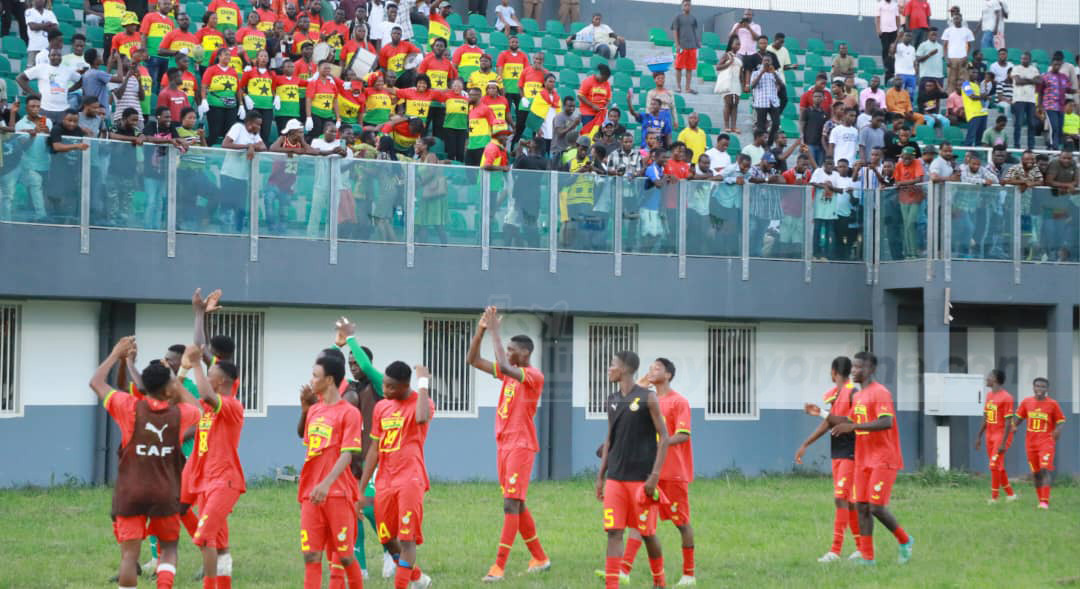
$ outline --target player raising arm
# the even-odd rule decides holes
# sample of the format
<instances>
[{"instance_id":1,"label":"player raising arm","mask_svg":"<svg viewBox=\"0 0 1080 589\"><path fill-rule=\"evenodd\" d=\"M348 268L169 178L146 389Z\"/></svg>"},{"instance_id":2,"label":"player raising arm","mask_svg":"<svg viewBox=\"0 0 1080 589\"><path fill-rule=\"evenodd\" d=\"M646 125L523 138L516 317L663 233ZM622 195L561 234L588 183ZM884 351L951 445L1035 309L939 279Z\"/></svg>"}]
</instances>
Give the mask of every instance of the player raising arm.
<instances>
[{"instance_id":1,"label":"player raising arm","mask_svg":"<svg viewBox=\"0 0 1080 589\"><path fill-rule=\"evenodd\" d=\"M856 437L854 481L860 532L859 543L860 557L854 561L863 564L874 564L873 523L874 517L893 533L899 543L899 562L905 565L911 558L913 541L898 523L887 507L897 472L904 467L891 393L884 386L872 379L878 361L873 354L863 351L855 355L852 370L852 380L861 387L854 397L850 418L830 415L828 421L833 425L832 434L836 436L855 432Z\"/></svg>"},{"instance_id":2,"label":"player raising arm","mask_svg":"<svg viewBox=\"0 0 1080 589\"><path fill-rule=\"evenodd\" d=\"M182 432L199 421L200 412L193 398L173 375L169 367L159 361L150 363L141 373L145 397L139 400L133 395L115 390L105 381L115 365L135 348L135 337L129 336L121 339L91 377L90 386L121 431L120 457L111 511L113 530L121 551L118 581L120 589L136 588L138 559L142 540L149 534L157 535L160 543L160 557L157 569L157 588L172 589L176 570L180 504L179 499L183 457L180 450Z\"/></svg>"},{"instance_id":3,"label":"player raising arm","mask_svg":"<svg viewBox=\"0 0 1080 589\"><path fill-rule=\"evenodd\" d=\"M984 407L984 419L976 437L975 448L980 449L983 433L986 432L986 446L991 474L991 496L989 503L997 503L999 495L999 487L1004 487L1009 502L1018 499L1009 482L1005 466L1005 455L1013 440L1013 435L1006 435L1010 421L1013 416L1014 401L1012 396L1002 387L1005 377L1003 370L993 369L986 376L985 383L989 390Z\"/></svg>"},{"instance_id":4,"label":"player raising arm","mask_svg":"<svg viewBox=\"0 0 1080 589\"><path fill-rule=\"evenodd\" d=\"M398 563L394 581L394 589L426 589L431 583L431 578L416 567L417 546L422 544L423 499L429 485L424 458L424 445L430 421L434 417L435 407L429 396L430 374L425 366L416 366L417 388L415 392L410 389L412 371L405 362L395 361L388 366L383 377L383 399L376 404L371 435L377 450L368 453L360 483L362 487L367 485L377 467L375 515L380 541L389 548L391 555Z\"/></svg>"},{"instance_id":5,"label":"player raising arm","mask_svg":"<svg viewBox=\"0 0 1080 589\"><path fill-rule=\"evenodd\" d=\"M1060 427L1065 421L1065 417L1058 403L1048 396L1050 381L1042 376L1033 380L1034 396L1025 398L1019 406L1010 425L1009 434L1010 439L1017 429L1020 421L1028 419L1025 441L1029 466L1032 471L1040 509L1049 509L1051 473L1054 469L1054 456L1057 441L1060 435Z\"/></svg>"},{"instance_id":6,"label":"player raising arm","mask_svg":"<svg viewBox=\"0 0 1080 589\"><path fill-rule=\"evenodd\" d=\"M532 556L527 571L531 573L549 569L551 565L538 539L534 520L525 503L535 455L539 449L534 421L535 412L542 393L544 375L529 363L535 345L527 335L514 335L507 346L503 347L500 331L501 320L494 306L485 309L469 347L467 358L470 365L499 379L502 383L495 419L495 432L497 451L497 476L503 495L504 520L495 563L482 580L486 582L495 582L503 580L505 566L516 536L520 532ZM485 332L490 332L495 356L495 362L480 357L480 348Z\"/></svg>"},{"instance_id":7,"label":"player raising arm","mask_svg":"<svg viewBox=\"0 0 1080 589\"><path fill-rule=\"evenodd\" d=\"M855 433L831 436L831 460L834 485L834 501L836 510L834 520L833 544L828 552L817 560L822 563L839 561L843 544L845 528L850 527L857 548L849 558L856 559L861 557L859 550L859 524L853 492L854 482ZM845 355L833 359L830 372L834 387L825 393L824 402L830 405L830 412L823 414L819 406L807 403L804 410L810 415L822 417L822 421L798 449L795 456L795 463L800 465L807 448L831 428L827 419L831 415L848 418L855 390L854 384L849 381L852 363Z\"/></svg>"},{"instance_id":8,"label":"player raising arm","mask_svg":"<svg viewBox=\"0 0 1080 589\"><path fill-rule=\"evenodd\" d=\"M309 387L318 400L307 409L304 441L307 451L299 482L298 499L301 505L301 523L300 546L305 564L304 589L320 589L322 582L322 551L327 547L333 564L343 567L349 589L362 589L362 572L352 553L356 530L356 503L359 498L357 482L350 469L351 454L361 452L362 420L359 410L341 398L339 389L345 378L345 364L340 356L325 354L316 358Z\"/></svg>"},{"instance_id":9,"label":"player raising arm","mask_svg":"<svg viewBox=\"0 0 1080 589\"><path fill-rule=\"evenodd\" d=\"M658 501L665 504L666 498L657 491L669 443L669 439L656 394L636 384L633 377L639 365L638 355L632 351L619 351L612 357L607 372L609 382L617 383L618 389L607 399L608 433L601 451L601 461L596 483L596 497L603 502L603 526L607 534L606 562L604 572L606 589L617 589L620 582L620 567L623 554L623 532L627 525L636 525L647 550L655 587L665 587L662 551L659 540L655 535Z\"/></svg>"}]
</instances>

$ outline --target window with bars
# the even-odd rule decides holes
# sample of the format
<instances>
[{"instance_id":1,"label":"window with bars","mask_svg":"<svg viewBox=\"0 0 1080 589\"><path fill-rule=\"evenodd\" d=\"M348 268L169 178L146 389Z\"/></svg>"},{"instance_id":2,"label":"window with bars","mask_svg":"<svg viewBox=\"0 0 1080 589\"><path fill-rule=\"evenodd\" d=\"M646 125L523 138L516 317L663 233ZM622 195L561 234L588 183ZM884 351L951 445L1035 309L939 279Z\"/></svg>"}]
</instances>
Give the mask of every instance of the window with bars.
<instances>
[{"instance_id":1,"label":"window with bars","mask_svg":"<svg viewBox=\"0 0 1080 589\"><path fill-rule=\"evenodd\" d=\"M219 335L229 336L235 344L234 361L238 369L240 384L237 394L247 413L263 414L265 410L262 386L263 340L265 316L263 312L230 310L212 313L208 317L207 338Z\"/></svg>"},{"instance_id":2,"label":"window with bars","mask_svg":"<svg viewBox=\"0 0 1080 589\"><path fill-rule=\"evenodd\" d=\"M707 406L706 416L712 418L755 418L758 414L755 381L756 327L747 325L720 325L708 327L708 348L707 353L708 375Z\"/></svg>"},{"instance_id":3,"label":"window with bars","mask_svg":"<svg viewBox=\"0 0 1080 589\"><path fill-rule=\"evenodd\" d=\"M431 372L431 388L429 393L440 415L474 416L476 412L474 389L474 370L467 362L468 349L476 327L474 319L448 318L424 318L423 323L423 363Z\"/></svg>"},{"instance_id":4,"label":"window with bars","mask_svg":"<svg viewBox=\"0 0 1080 589\"><path fill-rule=\"evenodd\" d=\"M616 352L627 350L636 352L638 347L638 328L637 324L602 323L589 323L588 328L588 393L587 416L593 418L606 417L606 400L616 390L617 384L608 382L607 371L612 357Z\"/></svg>"},{"instance_id":5,"label":"window with bars","mask_svg":"<svg viewBox=\"0 0 1080 589\"><path fill-rule=\"evenodd\" d=\"M19 339L20 307L13 305L0 305L0 416L16 416L21 414L21 406L18 387Z\"/></svg>"}]
</instances>

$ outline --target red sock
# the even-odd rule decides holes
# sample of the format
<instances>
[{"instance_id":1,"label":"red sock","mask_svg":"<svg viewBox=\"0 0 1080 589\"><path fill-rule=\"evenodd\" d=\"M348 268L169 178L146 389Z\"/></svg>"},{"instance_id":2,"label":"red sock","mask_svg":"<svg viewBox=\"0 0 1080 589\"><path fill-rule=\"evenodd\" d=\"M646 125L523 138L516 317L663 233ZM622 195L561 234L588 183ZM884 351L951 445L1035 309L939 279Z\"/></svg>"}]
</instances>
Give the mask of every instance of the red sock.
<instances>
[{"instance_id":1,"label":"red sock","mask_svg":"<svg viewBox=\"0 0 1080 589\"><path fill-rule=\"evenodd\" d=\"M196 531L198 526L198 517L189 509L181 515L180 519L185 529L188 533L190 537L194 537Z\"/></svg>"},{"instance_id":2,"label":"red sock","mask_svg":"<svg viewBox=\"0 0 1080 589\"><path fill-rule=\"evenodd\" d=\"M303 589L321 589L322 583L322 564L321 560L313 562L305 562L304 586ZM208 587L214 587L213 585L209 586L204 585L204 589L208 589Z\"/></svg>"},{"instance_id":3,"label":"red sock","mask_svg":"<svg viewBox=\"0 0 1080 589\"><path fill-rule=\"evenodd\" d=\"M851 508L848 512L848 517L849 527L852 534L856 549L861 551L859 522L857 510Z\"/></svg>"},{"instance_id":4,"label":"red sock","mask_svg":"<svg viewBox=\"0 0 1080 589\"><path fill-rule=\"evenodd\" d=\"M420 579L422 571L419 567L413 565L410 581L417 581Z\"/></svg>"},{"instance_id":5,"label":"red sock","mask_svg":"<svg viewBox=\"0 0 1080 589\"><path fill-rule=\"evenodd\" d=\"M411 579L413 571L411 567L405 567L400 565L396 568L396 573L394 579L394 589L407 589Z\"/></svg>"},{"instance_id":6,"label":"red sock","mask_svg":"<svg viewBox=\"0 0 1080 589\"><path fill-rule=\"evenodd\" d=\"M345 569L339 562L337 555L334 556L330 564L330 574L329 578L328 589L345 589Z\"/></svg>"},{"instance_id":7,"label":"red sock","mask_svg":"<svg viewBox=\"0 0 1080 589\"><path fill-rule=\"evenodd\" d=\"M157 575L157 581L156 583L157 589L172 589L173 587L175 575L175 568L173 565L165 564L159 564L156 571Z\"/></svg>"},{"instance_id":8,"label":"red sock","mask_svg":"<svg viewBox=\"0 0 1080 589\"><path fill-rule=\"evenodd\" d=\"M683 573L684 575L693 577L695 568L694 557L694 547L682 547L683 563Z\"/></svg>"},{"instance_id":9,"label":"red sock","mask_svg":"<svg viewBox=\"0 0 1080 589\"><path fill-rule=\"evenodd\" d=\"M217 589L231 589L231 575L229 576L219 575L217 578Z\"/></svg>"},{"instance_id":10,"label":"red sock","mask_svg":"<svg viewBox=\"0 0 1080 589\"><path fill-rule=\"evenodd\" d=\"M520 524L520 514L504 514L504 522L500 538L495 565L501 569L504 569L512 547L519 530Z\"/></svg>"},{"instance_id":11,"label":"red sock","mask_svg":"<svg viewBox=\"0 0 1080 589\"><path fill-rule=\"evenodd\" d=\"M902 527L897 527L893 534L900 544L905 544L909 542L910 538L907 534Z\"/></svg>"},{"instance_id":12,"label":"red sock","mask_svg":"<svg viewBox=\"0 0 1080 589\"><path fill-rule=\"evenodd\" d=\"M347 579L349 589L363 589L363 578L362 571L359 564L355 559L349 565L345 567L345 572Z\"/></svg>"},{"instance_id":13,"label":"red sock","mask_svg":"<svg viewBox=\"0 0 1080 589\"><path fill-rule=\"evenodd\" d=\"M834 521L834 526L833 541L830 550L832 553L839 554L841 553L845 532L848 525L849 510L845 508L837 508L835 512Z\"/></svg>"},{"instance_id":14,"label":"red sock","mask_svg":"<svg viewBox=\"0 0 1080 589\"><path fill-rule=\"evenodd\" d=\"M203 576L203 589L217 589L217 576L213 577ZM308 589L306 571L305 572L305 589ZM313 587L318 587L321 583L320 584Z\"/></svg>"},{"instance_id":15,"label":"red sock","mask_svg":"<svg viewBox=\"0 0 1080 589\"><path fill-rule=\"evenodd\" d=\"M605 564L605 589L619 589L619 575L621 563L621 557L607 557Z\"/></svg>"},{"instance_id":16,"label":"red sock","mask_svg":"<svg viewBox=\"0 0 1080 589\"><path fill-rule=\"evenodd\" d=\"M627 540L623 556L621 562L620 570L622 573L629 574L633 568L633 563L636 557L636 555L642 544L642 540L639 538L631 536Z\"/></svg>"},{"instance_id":17,"label":"red sock","mask_svg":"<svg viewBox=\"0 0 1080 589\"><path fill-rule=\"evenodd\" d=\"M996 500L999 496L1000 476L999 470L991 470L991 498Z\"/></svg>"},{"instance_id":18,"label":"red sock","mask_svg":"<svg viewBox=\"0 0 1080 589\"><path fill-rule=\"evenodd\" d=\"M544 561L549 560L539 541L535 523L528 508L524 508L520 514L519 525L519 530L522 537L533 558L539 561Z\"/></svg>"},{"instance_id":19,"label":"red sock","mask_svg":"<svg viewBox=\"0 0 1080 589\"><path fill-rule=\"evenodd\" d=\"M649 558L650 569L651 569L653 580L654 587L665 587L664 565L662 556L655 558Z\"/></svg>"},{"instance_id":20,"label":"red sock","mask_svg":"<svg viewBox=\"0 0 1080 589\"><path fill-rule=\"evenodd\" d=\"M1015 495L1008 478L1007 472L1004 468L999 471L999 480L1000 484L1004 489L1006 495L1011 497Z\"/></svg>"},{"instance_id":21,"label":"red sock","mask_svg":"<svg viewBox=\"0 0 1080 589\"><path fill-rule=\"evenodd\" d=\"M873 536L864 534L859 536L862 543L860 550L862 558L866 560L874 560L874 551Z\"/></svg>"}]
</instances>

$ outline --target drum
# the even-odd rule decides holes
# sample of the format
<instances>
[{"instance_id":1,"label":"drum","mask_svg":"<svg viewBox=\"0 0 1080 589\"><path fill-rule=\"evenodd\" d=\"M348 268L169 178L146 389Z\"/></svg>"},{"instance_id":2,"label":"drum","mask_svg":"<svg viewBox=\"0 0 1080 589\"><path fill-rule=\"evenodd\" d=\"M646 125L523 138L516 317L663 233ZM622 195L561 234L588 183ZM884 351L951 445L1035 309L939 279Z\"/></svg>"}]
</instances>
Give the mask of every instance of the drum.
<instances>
[{"instance_id":1,"label":"drum","mask_svg":"<svg viewBox=\"0 0 1080 589\"><path fill-rule=\"evenodd\" d=\"M326 42L319 42L314 46L313 57L313 61L318 64L325 60L334 58L334 49Z\"/></svg>"},{"instance_id":2,"label":"drum","mask_svg":"<svg viewBox=\"0 0 1080 589\"><path fill-rule=\"evenodd\" d=\"M354 55L349 66L357 79L364 79L374 68L377 62L377 55L364 49L358 49Z\"/></svg>"}]
</instances>

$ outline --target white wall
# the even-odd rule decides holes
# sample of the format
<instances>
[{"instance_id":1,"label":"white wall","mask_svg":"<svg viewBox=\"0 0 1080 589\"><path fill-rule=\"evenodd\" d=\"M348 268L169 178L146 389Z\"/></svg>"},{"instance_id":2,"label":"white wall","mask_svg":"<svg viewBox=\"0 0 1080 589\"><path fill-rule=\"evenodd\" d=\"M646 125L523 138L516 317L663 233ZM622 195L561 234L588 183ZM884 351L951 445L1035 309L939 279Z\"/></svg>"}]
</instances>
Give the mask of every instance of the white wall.
<instances>
[{"instance_id":1,"label":"white wall","mask_svg":"<svg viewBox=\"0 0 1080 589\"><path fill-rule=\"evenodd\" d=\"M996 366L994 331L993 327L969 327L967 331L967 373L985 375Z\"/></svg>"},{"instance_id":2,"label":"white wall","mask_svg":"<svg viewBox=\"0 0 1080 589\"><path fill-rule=\"evenodd\" d=\"M752 324L757 327L755 379L759 408L769 410L799 410L806 401L819 402L823 393L830 387L829 368L832 359L838 355L852 355L862 348L863 326L855 324L834 324L759 322ZM643 365L638 374L644 373L646 363L659 356L667 357L675 364L677 373L672 387L686 397L693 408L705 408L707 400L707 328L715 322L653 319L640 319L635 322L638 326L638 352ZM588 394L588 324L595 322L626 323L622 318L574 317L574 348L573 403L575 407L586 407Z\"/></svg>"},{"instance_id":3,"label":"white wall","mask_svg":"<svg viewBox=\"0 0 1080 589\"><path fill-rule=\"evenodd\" d=\"M396 311L348 310L293 308L250 308L265 312L263 345L262 374L264 406L285 405L298 405L299 387L308 381L314 356L320 350L333 344L334 335L333 326L338 317L346 315L358 325L357 337L360 343L372 349L377 367L382 367L395 360L401 360L413 365L420 363L422 355L422 322L425 317L446 317L446 315ZM136 313L136 333L141 353L140 365L166 350L170 344L189 342L192 337L193 321L190 306L139 304ZM533 316L522 314L510 314L503 319L504 339L522 332L540 344L540 321ZM478 407L494 407L499 393L498 382L477 372L475 390ZM534 365L542 365L542 350L536 349L532 359ZM485 357L493 357L490 341L487 337L483 350Z\"/></svg>"},{"instance_id":4,"label":"white wall","mask_svg":"<svg viewBox=\"0 0 1080 589\"><path fill-rule=\"evenodd\" d=\"M22 406L35 405L95 405L98 399L87 385L98 364L98 327L99 303L67 301L21 301L21 319L19 375L19 391Z\"/></svg>"},{"instance_id":5,"label":"white wall","mask_svg":"<svg viewBox=\"0 0 1080 589\"><path fill-rule=\"evenodd\" d=\"M914 326L904 325L899 327L897 349L897 409L901 411L915 411L919 410L920 379L918 329Z\"/></svg>"}]
</instances>

